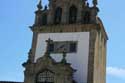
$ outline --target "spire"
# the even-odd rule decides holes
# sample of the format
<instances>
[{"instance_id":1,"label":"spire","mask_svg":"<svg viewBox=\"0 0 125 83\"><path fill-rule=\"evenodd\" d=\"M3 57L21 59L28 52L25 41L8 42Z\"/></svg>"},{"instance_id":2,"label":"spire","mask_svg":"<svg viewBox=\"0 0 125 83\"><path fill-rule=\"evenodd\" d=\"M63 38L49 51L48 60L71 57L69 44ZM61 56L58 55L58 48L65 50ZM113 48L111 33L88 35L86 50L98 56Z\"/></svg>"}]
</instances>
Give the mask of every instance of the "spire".
<instances>
[{"instance_id":1,"label":"spire","mask_svg":"<svg viewBox=\"0 0 125 83\"><path fill-rule=\"evenodd\" d=\"M38 10L41 10L42 8L42 2L43 1L39 0L39 2L37 6Z\"/></svg>"},{"instance_id":2,"label":"spire","mask_svg":"<svg viewBox=\"0 0 125 83\"><path fill-rule=\"evenodd\" d=\"M98 3L98 1L97 0L93 0L93 4L95 8Z\"/></svg>"}]
</instances>

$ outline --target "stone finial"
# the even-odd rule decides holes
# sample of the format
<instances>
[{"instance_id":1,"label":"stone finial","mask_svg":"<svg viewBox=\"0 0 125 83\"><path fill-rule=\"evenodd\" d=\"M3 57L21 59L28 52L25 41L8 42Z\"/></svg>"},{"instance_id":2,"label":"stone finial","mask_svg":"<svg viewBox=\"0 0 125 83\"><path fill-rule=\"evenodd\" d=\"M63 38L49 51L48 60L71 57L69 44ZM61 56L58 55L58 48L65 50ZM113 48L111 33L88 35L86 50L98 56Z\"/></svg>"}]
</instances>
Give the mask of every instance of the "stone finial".
<instances>
[{"instance_id":1,"label":"stone finial","mask_svg":"<svg viewBox=\"0 0 125 83\"><path fill-rule=\"evenodd\" d=\"M45 5L44 10L47 10L47 5Z\"/></svg>"},{"instance_id":2,"label":"stone finial","mask_svg":"<svg viewBox=\"0 0 125 83\"><path fill-rule=\"evenodd\" d=\"M89 4L88 1L86 6L89 7Z\"/></svg>"},{"instance_id":3,"label":"stone finial","mask_svg":"<svg viewBox=\"0 0 125 83\"><path fill-rule=\"evenodd\" d=\"M63 53L63 57L61 63L66 64L67 63L66 56L67 56L65 50Z\"/></svg>"},{"instance_id":4,"label":"stone finial","mask_svg":"<svg viewBox=\"0 0 125 83\"><path fill-rule=\"evenodd\" d=\"M98 1L97 0L93 0L93 4L95 8L98 3Z\"/></svg>"},{"instance_id":5,"label":"stone finial","mask_svg":"<svg viewBox=\"0 0 125 83\"><path fill-rule=\"evenodd\" d=\"M33 26L42 26L42 3L41 5L42 1L43 0L39 0L39 2L37 6L38 9L35 11L36 17L35 18L35 22Z\"/></svg>"},{"instance_id":6,"label":"stone finial","mask_svg":"<svg viewBox=\"0 0 125 83\"><path fill-rule=\"evenodd\" d=\"M38 10L41 10L42 8L42 2L43 1L39 0L39 2L37 6Z\"/></svg>"}]
</instances>

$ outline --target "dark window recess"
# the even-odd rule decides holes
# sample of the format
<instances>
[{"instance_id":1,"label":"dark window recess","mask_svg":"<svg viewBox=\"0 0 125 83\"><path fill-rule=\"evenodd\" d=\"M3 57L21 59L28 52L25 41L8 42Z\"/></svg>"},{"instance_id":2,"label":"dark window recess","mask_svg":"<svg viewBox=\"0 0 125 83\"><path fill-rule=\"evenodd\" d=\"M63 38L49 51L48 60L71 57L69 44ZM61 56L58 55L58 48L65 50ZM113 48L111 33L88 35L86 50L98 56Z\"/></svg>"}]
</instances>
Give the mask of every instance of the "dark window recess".
<instances>
[{"instance_id":1,"label":"dark window recess","mask_svg":"<svg viewBox=\"0 0 125 83\"><path fill-rule=\"evenodd\" d=\"M36 20L35 25L42 26L42 16L36 16Z\"/></svg>"},{"instance_id":2,"label":"dark window recess","mask_svg":"<svg viewBox=\"0 0 125 83\"><path fill-rule=\"evenodd\" d=\"M77 8L75 6L71 6L69 10L69 22L70 24L75 23L76 23L77 17Z\"/></svg>"},{"instance_id":3,"label":"dark window recess","mask_svg":"<svg viewBox=\"0 0 125 83\"><path fill-rule=\"evenodd\" d=\"M42 24L45 25L47 24L47 14L43 14L42 19Z\"/></svg>"},{"instance_id":4,"label":"dark window recess","mask_svg":"<svg viewBox=\"0 0 125 83\"><path fill-rule=\"evenodd\" d=\"M60 24L61 23L62 15L62 8L58 7L55 12L54 23L56 24Z\"/></svg>"},{"instance_id":5,"label":"dark window recess","mask_svg":"<svg viewBox=\"0 0 125 83\"><path fill-rule=\"evenodd\" d=\"M89 24L90 22L90 12L88 11L86 11L84 17L84 24Z\"/></svg>"},{"instance_id":6,"label":"dark window recess","mask_svg":"<svg viewBox=\"0 0 125 83\"><path fill-rule=\"evenodd\" d=\"M70 46L70 52L76 52L77 50L77 44L75 43L71 43Z\"/></svg>"},{"instance_id":7,"label":"dark window recess","mask_svg":"<svg viewBox=\"0 0 125 83\"><path fill-rule=\"evenodd\" d=\"M49 47L49 52L53 52L54 50L54 44L50 44Z\"/></svg>"}]
</instances>

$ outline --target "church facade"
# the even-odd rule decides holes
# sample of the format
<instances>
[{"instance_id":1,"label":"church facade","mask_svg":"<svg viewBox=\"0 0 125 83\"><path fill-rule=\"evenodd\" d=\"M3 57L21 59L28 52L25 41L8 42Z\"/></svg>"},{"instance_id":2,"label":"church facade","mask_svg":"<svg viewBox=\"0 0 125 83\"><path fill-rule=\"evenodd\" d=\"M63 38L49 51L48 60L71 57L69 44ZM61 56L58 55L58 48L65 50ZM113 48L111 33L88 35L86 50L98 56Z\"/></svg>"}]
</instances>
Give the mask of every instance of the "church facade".
<instances>
[{"instance_id":1,"label":"church facade","mask_svg":"<svg viewBox=\"0 0 125 83\"><path fill-rule=\"evenodd\" d=\"M97 0L92 0L93 4L94 5L90 6L87 0L49 0L49 7L45 6L44 10L42 6L42 1L40 0L37 6L38 9L35 13L35 21L33 25L29 28L32 30L33 34L32 46L29 52L28 61L22 64L25 68L24 74L25 78L24 79L24 83L106 83L106 46L108 38L101 20L98 16L99 9L97 6Z\"/></svg>"}]
</instances>

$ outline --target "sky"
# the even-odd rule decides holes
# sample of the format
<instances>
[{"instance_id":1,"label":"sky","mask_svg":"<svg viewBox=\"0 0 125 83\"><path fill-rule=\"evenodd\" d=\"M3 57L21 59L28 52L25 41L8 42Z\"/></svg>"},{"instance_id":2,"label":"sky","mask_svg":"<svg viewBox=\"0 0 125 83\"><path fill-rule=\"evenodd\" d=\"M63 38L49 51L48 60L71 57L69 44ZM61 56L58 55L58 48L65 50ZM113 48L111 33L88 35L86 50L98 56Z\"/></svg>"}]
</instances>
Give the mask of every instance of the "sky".
<instances>
[{"instance_id":1,"label":"sky","mask_svg":"<svg viewBox=\"0 0 125 83\"><path fill-rule=\"evenodd\" d=\"M24 68L22 67L22 63L26 61L27 59L28 52L31 47L32 39L32 33L30 29L29 28L34 22L34 12L36 9L36 5L38 2L38 0L0 0L0 80L3 81L20 81L22 82L24 78L23 74ZM124 38L125 32L125 10L124 12L125 4L124 6L125 0L99 0L98 4L100 11L98 16L102 19L104 25L109 38L108 42L107 43L107 74L106 79L107 77L107 83L124 83L125 81L125 57L124 53L125 47L124 41L125 43L125 36ZM47 0L43 0L43 5L47 4Z\"/></svg>"}]
</instances>

